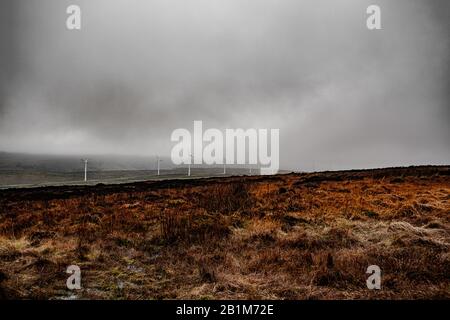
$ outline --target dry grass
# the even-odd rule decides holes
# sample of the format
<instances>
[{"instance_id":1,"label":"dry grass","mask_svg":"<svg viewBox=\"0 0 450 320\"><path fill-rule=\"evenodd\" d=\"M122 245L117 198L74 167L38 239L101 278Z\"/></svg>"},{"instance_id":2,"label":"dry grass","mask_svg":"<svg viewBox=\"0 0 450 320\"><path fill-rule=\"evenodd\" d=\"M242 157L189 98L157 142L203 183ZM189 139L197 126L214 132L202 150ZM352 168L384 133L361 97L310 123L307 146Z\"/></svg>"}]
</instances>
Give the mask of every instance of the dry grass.
<instances>
[{"instance_id":1,"label":"dry grass","mask_svg":"<svg viewBox=\"0 0 450 320\"><path fill-rule=\"evenodd\" d=\"M383 299L450 298L450 223L450 180L447 167L313 174L294 174L272 177L258 177L211 179L201 181L104 187L57 191L44 189L7 191L0 192L0 298L63 299L67 298L128 299L171 299L175 298L216 299ZM83 290L70 291L65 287L66 267L73 263L81 267ZM382 268L382 290L373 291L366 288L366 268L373 263Z\"/></svg>"}]
</instances>

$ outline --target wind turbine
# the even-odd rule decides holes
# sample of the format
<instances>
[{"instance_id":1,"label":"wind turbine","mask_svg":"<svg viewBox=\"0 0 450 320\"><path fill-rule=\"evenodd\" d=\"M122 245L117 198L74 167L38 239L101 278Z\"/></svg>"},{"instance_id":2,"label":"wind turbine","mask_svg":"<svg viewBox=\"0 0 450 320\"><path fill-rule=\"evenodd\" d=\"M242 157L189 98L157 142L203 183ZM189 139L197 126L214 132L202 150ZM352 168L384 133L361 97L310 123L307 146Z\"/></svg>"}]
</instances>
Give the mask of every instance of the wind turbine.
<instances>
[{"instance_id":1,"label":"wind turbine","mask_svg":"<svg viewBox=\"0 0 450 320\"><path fill-rule=\"evenodd\" d=\"M226 172L226 160L224 157L223 166L223 173L225 176Z\"/></svg>"},{"instance_id":2,"label":"wind turbine","mask_svg":"<svg viewBox=\"0 0 450 320\"><path fill-rule=\"evenodd\" d=\"M191 176L191 163L193 160L193 156L194 155L190 154L190 160L188 164L188 176Z\"/></svg>"},{"instance_id":3,"label":"wind turbine","mask_svg":"<svg viewBox=\"0 0 450 320\"><path fill-rule=\"evenodd\" d=\"M87 179L87 169L88 159L82 159L80 160L84 162L84 180L86 183Z\"/></svg>"},{"instance_id":4,"label":"wind turbine","mask_svg":"<svg viewBox=\"0 0 450 320\"><path fill-rule=\"evenodd\" d=\"M160 173L160 162L162 162L162 159L160 159L159 155L156 156L157 160L157 174L159 177Z\"/></svg>"}]
</instances>

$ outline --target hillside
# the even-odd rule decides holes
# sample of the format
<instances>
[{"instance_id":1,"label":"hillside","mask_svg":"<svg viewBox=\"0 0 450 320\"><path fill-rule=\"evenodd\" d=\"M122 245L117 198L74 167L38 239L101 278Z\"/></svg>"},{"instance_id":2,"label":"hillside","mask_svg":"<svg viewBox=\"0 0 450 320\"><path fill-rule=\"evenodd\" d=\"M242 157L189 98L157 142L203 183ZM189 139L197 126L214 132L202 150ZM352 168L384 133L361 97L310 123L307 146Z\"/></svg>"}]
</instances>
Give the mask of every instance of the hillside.
<instances>
[{"instance_id":1,"label":"hillside","mask_svg":"<svg viewBox=\"0 0 450 320\"><path fill-rule=\"evenodd\" d=\"M387 299L450 298L450 253L450 166L432 166L316 173L155 181L110 185L54 187L0 190L0 295L4 298L61 299L283 299ZM82 290L69 291L66 287L66 267L78 264L82 273ZM382 271L382 290L368 290L366 285L368 265L378 265Z\"/></svg>"}]
</instances>

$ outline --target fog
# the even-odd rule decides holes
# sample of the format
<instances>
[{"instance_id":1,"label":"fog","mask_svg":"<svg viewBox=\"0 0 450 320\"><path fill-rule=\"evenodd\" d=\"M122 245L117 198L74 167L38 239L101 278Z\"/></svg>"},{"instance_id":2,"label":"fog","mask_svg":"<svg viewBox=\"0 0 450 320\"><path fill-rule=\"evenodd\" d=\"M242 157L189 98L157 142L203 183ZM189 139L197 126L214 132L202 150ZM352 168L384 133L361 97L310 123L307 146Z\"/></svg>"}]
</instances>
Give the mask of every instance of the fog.
<instances>
[{"instance_id":1,"label":"fog","mask_svg":"<svg viewBox=\"0 0 450 320\"><path fill-rule=\"evenodd\" d=\"M0 74L0 151L74 155L87 154L112 154L150 156L157 153L168 156L171 148L170 135L175 128L193 128L193 120L202 120L205 127L224 128L280 128L280 168L297 170L359 168L420 164L450 164L450 72L449 1L407 0L390 1L332 0L151 0L41 1L7 0L0 3L1 32ZM66 6L78 3L82 11L82 30L66 30ZM366 7L377 3L381 8L382 30L366 29Z\"/></svg>"}]
</instances>

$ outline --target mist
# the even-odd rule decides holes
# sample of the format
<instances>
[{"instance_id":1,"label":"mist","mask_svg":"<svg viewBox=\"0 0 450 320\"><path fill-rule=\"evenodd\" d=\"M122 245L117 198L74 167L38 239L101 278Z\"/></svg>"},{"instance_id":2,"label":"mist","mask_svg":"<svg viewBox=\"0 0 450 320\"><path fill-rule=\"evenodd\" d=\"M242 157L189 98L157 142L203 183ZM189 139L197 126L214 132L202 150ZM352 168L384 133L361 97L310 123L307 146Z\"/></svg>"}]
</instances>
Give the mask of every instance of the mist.
<instances>
[{"instance_id":1,"label":"mist","mask_svg":"<svg viewBox=\"0 0 450 320\"><path fill-rule=\"evenodd\" d=\"M0 76L0 151L72 155L87 154L111 154L145 156L171 154L170 133L177 128L193 129L193 120L202 120L205 127L224 128L280 128L280 168L298 170L360 168L450 163L450 72L449 2L420 0L375 1L381 8L382 30L366 29L366 9L373 1L349 0L332 1L264 0L196 0L44 1L6 0L0 4L1 31ZM69 4L78 4L82 11L82 29L75 31L65 29L66 9Z\"/></svg>"}]
</instances>

